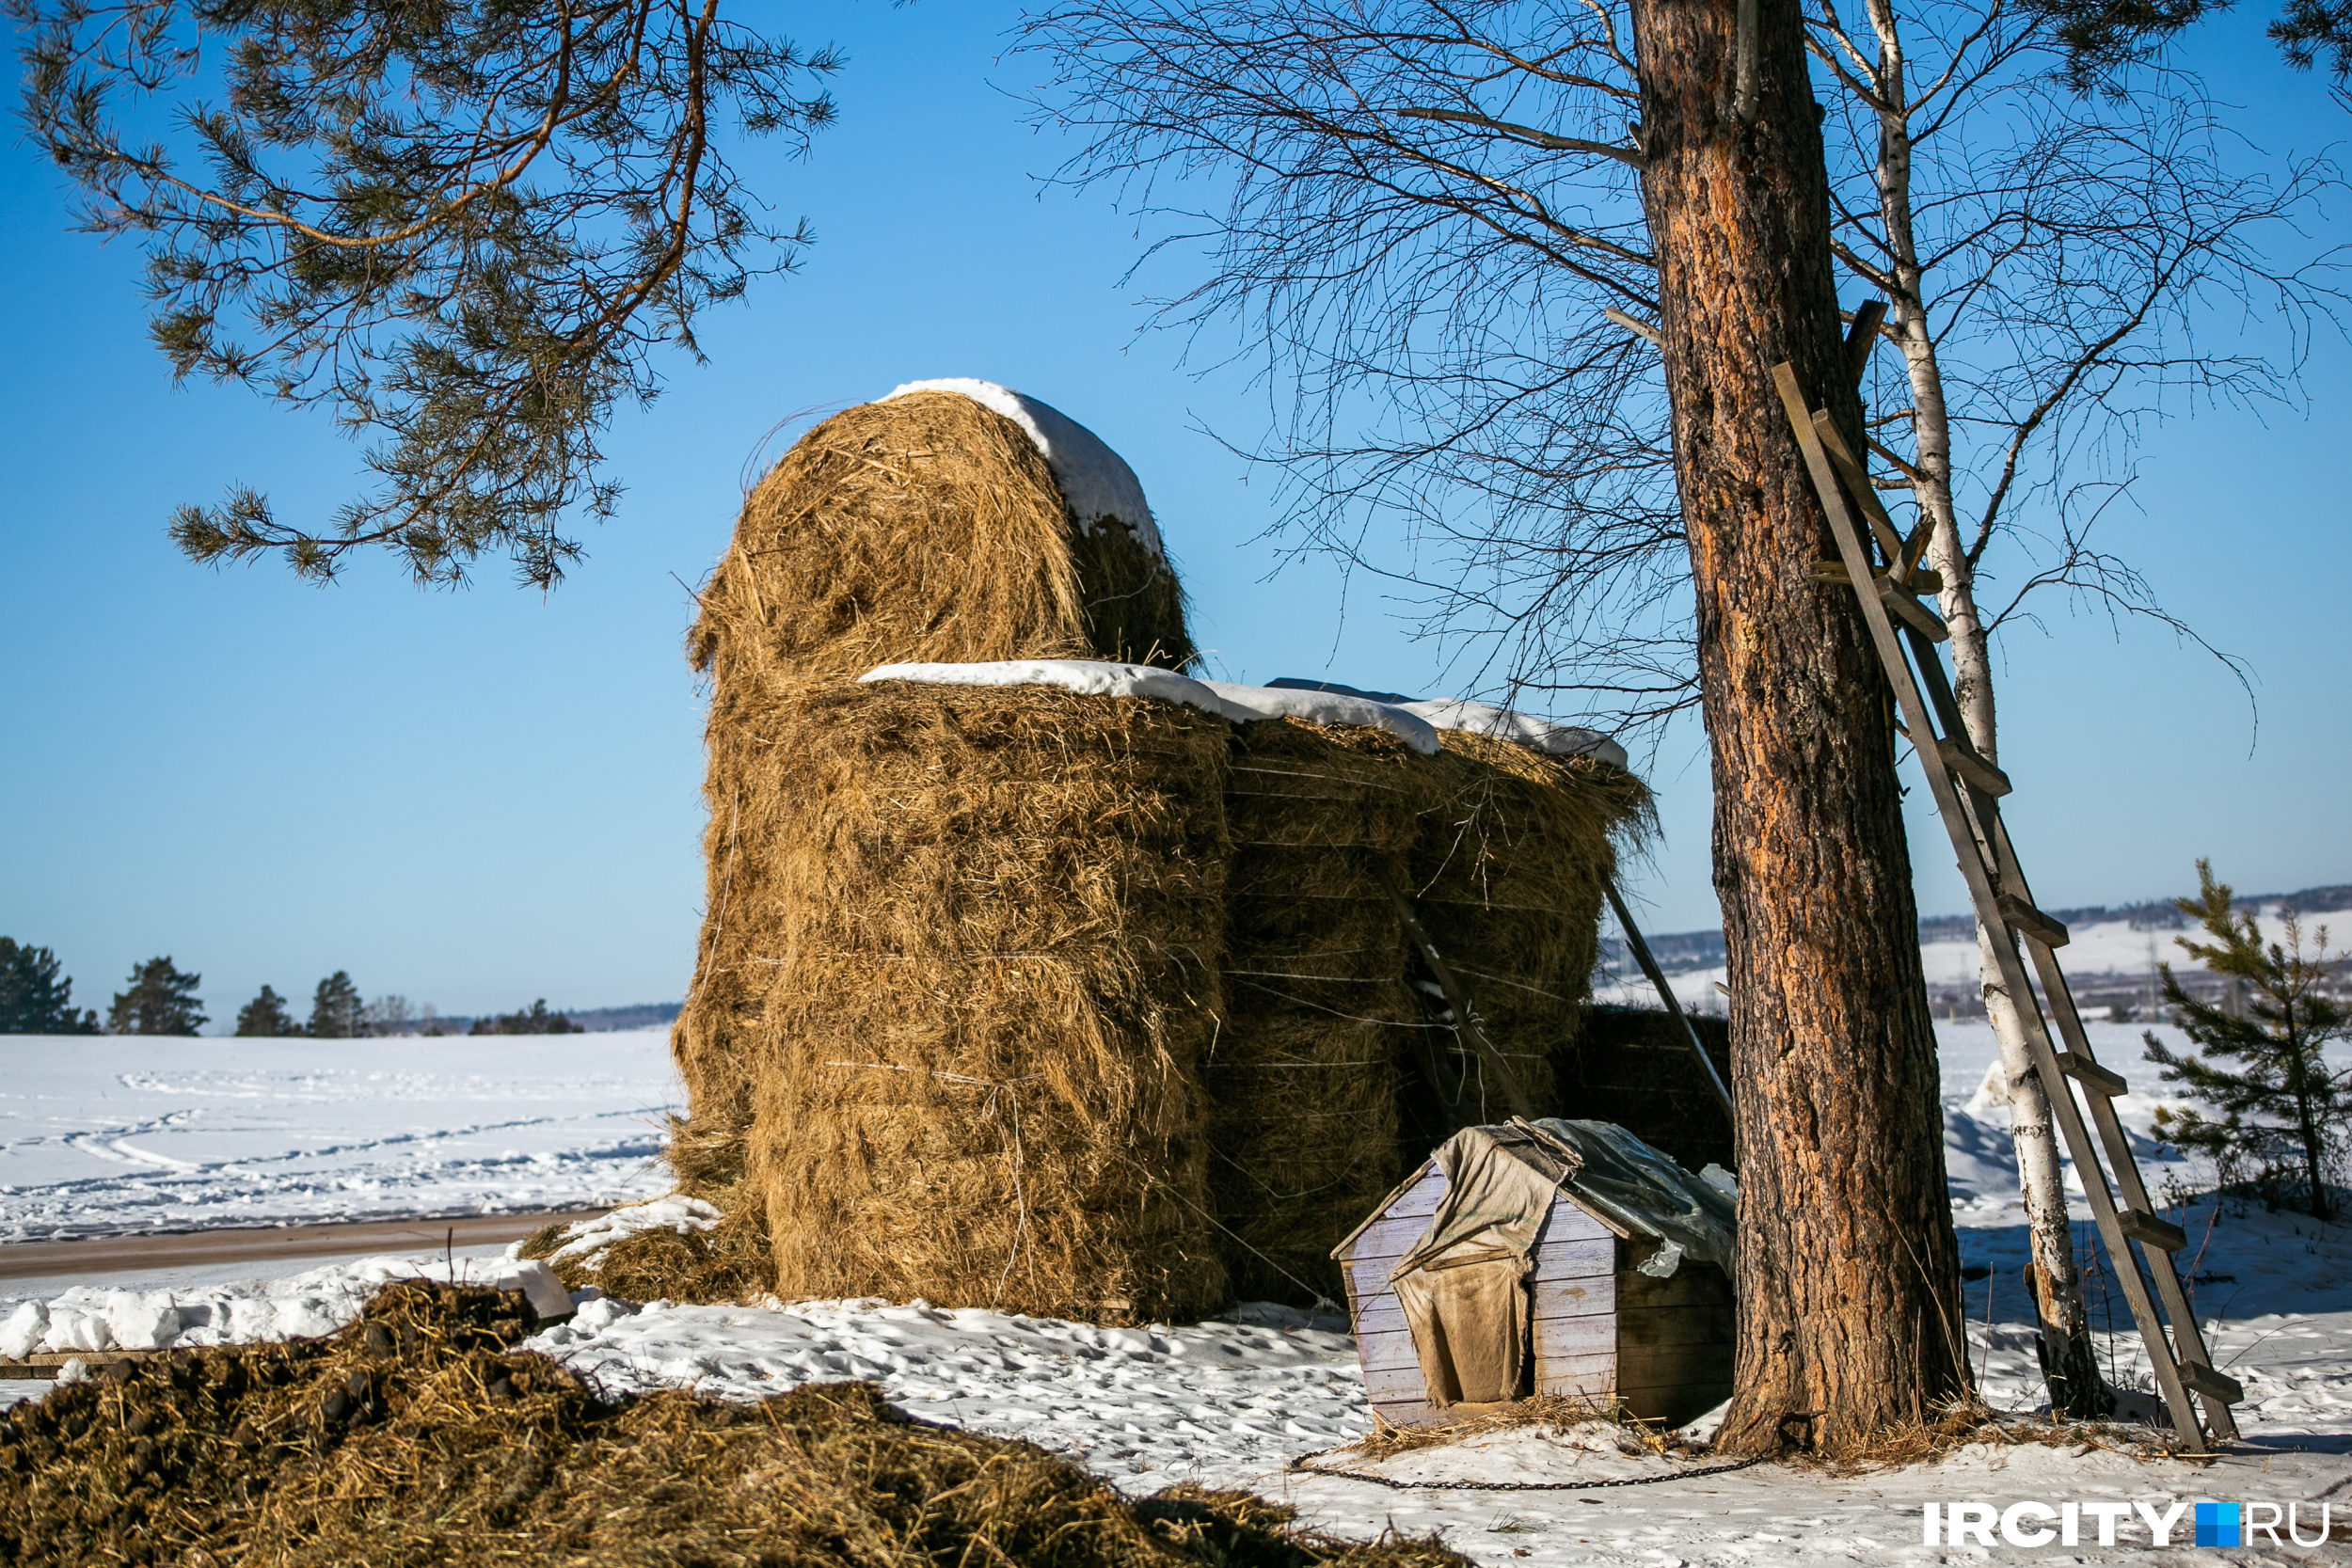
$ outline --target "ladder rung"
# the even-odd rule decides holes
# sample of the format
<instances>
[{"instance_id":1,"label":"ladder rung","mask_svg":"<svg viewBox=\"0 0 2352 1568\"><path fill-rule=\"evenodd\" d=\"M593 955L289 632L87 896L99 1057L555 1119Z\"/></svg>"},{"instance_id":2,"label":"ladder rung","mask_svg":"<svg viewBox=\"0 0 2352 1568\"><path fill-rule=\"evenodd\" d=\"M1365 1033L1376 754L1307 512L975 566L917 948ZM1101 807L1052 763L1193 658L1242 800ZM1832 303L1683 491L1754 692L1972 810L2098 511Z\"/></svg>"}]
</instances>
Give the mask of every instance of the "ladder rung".
<instances>
[{"instance_id":1,"label":"ladder rung","mask_svg":"<svg viewBox=\"0 0 2352 1568\"><path fill-rule=\"evenodd\" d=\"M2068 929L2064 925L2014 895L2004 894L1997 898L1999 910L2010 925L2021 933L2040 942L2042 946L2053 949L2066 945L2070 940Z\"/></svg>"},{"instance_id":2,"label":"ladder rung","mask_svg":"<svg viewBox=\"0 0 2352 1568\"><path fill-rule=\"evenodd\" d=\"M1942 620L1911 594L1895 587L1891 580L1877 578L1881 598L1891 611L1932 641L1948 641L1949 633Z\"/></svg>"},{"instance_id":3,"label":"ladder rung","mask_svg":"<svg viewBox=\"0 0 2352 1568\"><path fill-rule=\"evenodd\" d=\"M1955 736L1939 739L1937 748L1947 768L1987 794L1998 798L2011 793L2013 786L2005 772L1986 760L1963 739Z\"/></svg>"},{"instance_id":4,"label":"ladder rung","mask_svg":"<svg viewBox=\"0 0 2352 1568\"><path fill-rule=\"evenodd\" d=\"M2197 1363L2180 1362L2177 1368L2183 1383L2191 1391L2207 1399L2229 1404L2240 1403L2245 1397L2241 1384L2216 1369Z\"/></svg>"},{"instance_id":5,"label":"ladder rung","mask_svg":"<svg viewBox=\"0 0 2352 1568\"><path fill-rule=\"evenodd\" d=\"M2182 1228L2149 1213L2132 1209L2120 1209L2117 1213L2119 1229L2128 1238L2169 1252L2183 1250L2186 1245L2186 1236Z\"/></svg>"},{"instance_id":6,"label":"ladder rung","mask_svg":"<svg viewBox=\"0 0 2352 1568\"><path fill-rule=\"evenodd\" d=\"M2072 1052L2058 1053L2058 1059L2061 1071L2090 1088L2112 1098L2122 1097L2130 1091L2124 1078L2087 1056Z\"/></svg>"},{"instance_id":7,"label":"ladder rung","mask_svg":"<svg viewBox=\"0 0 2352 1568\"><path fill-rule=\"evenodd\" d=\"M1811 573L1815 580L1841 585L1851 585L1851 576L1841 560L1819 560L1812 564ZM1920 593L1941 593L1943 580L1939 573L1930 568L1916 566L1906 580L1914 590ZM1883 579L1891 574L1891 568L1874 568L1873 576Z\"/></svg>"}]
</instances>

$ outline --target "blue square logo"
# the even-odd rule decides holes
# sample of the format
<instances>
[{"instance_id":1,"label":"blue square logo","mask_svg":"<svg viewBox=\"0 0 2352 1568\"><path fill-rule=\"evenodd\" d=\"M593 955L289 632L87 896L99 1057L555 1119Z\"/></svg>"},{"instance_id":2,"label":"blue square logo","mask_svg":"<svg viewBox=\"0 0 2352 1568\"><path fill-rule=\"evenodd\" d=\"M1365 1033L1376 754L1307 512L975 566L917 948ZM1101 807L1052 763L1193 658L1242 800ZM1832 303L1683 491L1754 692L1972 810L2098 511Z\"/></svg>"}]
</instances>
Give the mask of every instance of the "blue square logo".
<instances>
[{"instance_id":1,"label":"blue square logo","mask_svg":"<svg viewBox=\"0 0 2352 1568\"><path fill-rule=\"evenodd\" d=\"M2195 1545L2199 1547L2236 1548L2241 1546L2241 1508L2238 1504L2198 1503L2195 1508Z\"/></svg>"}]
</instances>

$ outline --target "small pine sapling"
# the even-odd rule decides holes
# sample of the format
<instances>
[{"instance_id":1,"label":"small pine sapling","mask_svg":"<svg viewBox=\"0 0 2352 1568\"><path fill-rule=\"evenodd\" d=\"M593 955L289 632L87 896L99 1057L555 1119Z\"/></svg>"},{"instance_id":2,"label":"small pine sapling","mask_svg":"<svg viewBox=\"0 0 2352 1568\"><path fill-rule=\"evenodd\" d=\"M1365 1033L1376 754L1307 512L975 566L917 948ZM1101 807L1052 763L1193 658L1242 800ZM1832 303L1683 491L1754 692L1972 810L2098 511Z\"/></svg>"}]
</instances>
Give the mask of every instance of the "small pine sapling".
<instances>
[{"instance_id":1,"label":"small pine sapling","mask_svg":"<svg viewBox=\"0 0 2352 1568\"><path fill-rule=\"evenodd\" d=\"M2199 896L2176 900L2176 909L2197 920L2211 941L2177 940L2178 945L2244 994L2242 1006L2229 1007L2199 1000L2185 991L2168 964L2161 967L2164 998L2198 1052L2185 1056L2169 1051L2152 1031L2145 1035L2145 1058L2159 1065L2163 1081L2180 1085L2220 1115L2159 1107L2155 1119L2159 1136L2213 1156L2226 1188L2249 1168L2268 1183L2299 1174L2313 1217L2333 1218L2326 1175L2343 1152L2352 1108L2352 1069L2331 1073L2323 1056L2328 1043L2352 1037L2352 1013L2332 991L2341 958L2329 959L2324 926L2308 947L2296 912L2281 912L2281 940L2264 943L2254 914L2233 912L2231 887L2215 882L2208 861L2199 860Z\"/></svg>"}]
</instances>

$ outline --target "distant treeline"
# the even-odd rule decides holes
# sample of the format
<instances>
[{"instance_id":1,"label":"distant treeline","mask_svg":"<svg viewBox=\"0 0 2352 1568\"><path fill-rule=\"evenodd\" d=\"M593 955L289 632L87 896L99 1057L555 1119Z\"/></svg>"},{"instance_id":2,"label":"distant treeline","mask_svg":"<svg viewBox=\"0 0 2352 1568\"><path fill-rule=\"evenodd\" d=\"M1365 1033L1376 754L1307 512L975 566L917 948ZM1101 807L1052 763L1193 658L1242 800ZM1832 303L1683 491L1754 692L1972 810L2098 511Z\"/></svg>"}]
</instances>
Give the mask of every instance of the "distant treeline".
<instances>
[{"instance_id":1,"label":"distant treeline","mask_svg":"<svg viewBox=\"0 0 2352 1568\"><path fill-rule=\"evenodd\" d=\"M1674 975L1721 966L1727 960L1720 929L1676 933L1643 933L1662 971ZM2047 911L2068 927L2127 921L2138 929L2184 930L2193 923L2168 899L2119 907L2092 906ZM2248 909L2284 904L2306 915L2352 910L2352 884L2333 884L2285 894L2244 895L2234 898L2235 906ZM1972 914L1922 917L1918 928L1922 942L1973 940L1977 924ZM1602 938L1599 959L1613 970L1628 968L1631 961L1615 938Z\"/></svg>"},{"instance_id":2,"label":"distant treeline","mask_svg":"<svg viewBox=\"0 0 2352 1568\"><path fill-rule=\"evenodd\" d=\"M339 970L315 985L307 1016L298 1017L288 1000L267 984L236 1013L234 1035L251 1037L352 1038L394 1036L558 1035L647 1026L666 1022L678 1012L678 1004L651 1004L573 1011L550 1010L543 997L509 1014L441 1016L431 1004L414 1006L404 996L389 993L367 1002L346 971ZM168 955L134 966L125 990L113 996L104 1013L72 1006L72 986L53 951L0 936L0 1034L197 1036L210 1021L198 995L201 974L180 971Z\"/></svg>"}]
</instances>

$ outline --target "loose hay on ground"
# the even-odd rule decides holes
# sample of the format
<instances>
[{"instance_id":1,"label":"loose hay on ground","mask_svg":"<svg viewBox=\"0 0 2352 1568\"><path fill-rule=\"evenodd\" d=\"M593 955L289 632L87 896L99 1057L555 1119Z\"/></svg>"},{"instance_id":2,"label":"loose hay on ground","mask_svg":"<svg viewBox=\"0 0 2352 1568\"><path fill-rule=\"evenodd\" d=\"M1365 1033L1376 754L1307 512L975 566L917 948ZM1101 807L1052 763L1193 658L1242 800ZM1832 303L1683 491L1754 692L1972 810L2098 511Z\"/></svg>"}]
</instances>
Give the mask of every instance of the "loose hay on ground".
<instances>
[{"instance_id":1,"label":"loose hay on ground","mask_svg":"<svg viewBox=\"0 0 2352 1568\"><path fill-rule=\"evenodd\" d=\"M1464 1560L1427 1541L1354 1546L1290 1529L1291 1512L1246 1496L1179 1488L1133 1505L1075 1466L1030 1446L910 1420L864 1384L809 1386L751 1406L672 1393L608 1402L551 1360L508 1348L530 1325L522 1297L405 1283L387 1288L350 1327L329 1338L178 1354L59 1389L0 1418L0 1560L64 1564L305 1565L321 1564L764 1564L838 1568L1464 1568Z\"/></svg>"}]
</instances>

